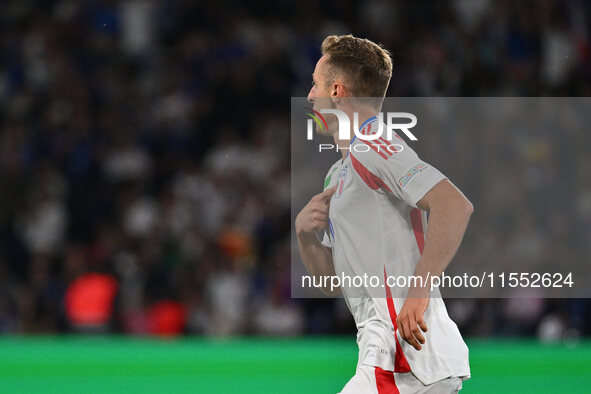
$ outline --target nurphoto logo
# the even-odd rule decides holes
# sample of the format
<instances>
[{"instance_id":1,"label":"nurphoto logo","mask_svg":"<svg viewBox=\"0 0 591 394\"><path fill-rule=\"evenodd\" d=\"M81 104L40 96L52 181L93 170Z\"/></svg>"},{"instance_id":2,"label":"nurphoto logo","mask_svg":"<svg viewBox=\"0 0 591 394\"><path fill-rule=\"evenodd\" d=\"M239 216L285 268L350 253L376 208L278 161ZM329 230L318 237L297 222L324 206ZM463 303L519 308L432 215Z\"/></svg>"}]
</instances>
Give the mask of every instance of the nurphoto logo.
<instances>
[{"instance_id":1,"label":"nurphoto logo","mask_svg":"<svg viewBox=\"0 0 591 394\"><path fill-rule=\"evenodd\" d=\"M333 109L321 109L319 112L311 108L307 108L310 112L305 113L310 117L307 122L307 140L313 140L313 134L314 122L322 130L327 130L328 126L323 114L332 114L336 116L339 127L338 126L339 139L345 140L350 138L350 134L351 123L347 114L341 110ZM391 141L395 135L395 130L401 130L411 141L416 141L419 139L411 133L409 129L417 125L417 119L414 114L406 112L387 112L385 125L386 133L386 139ZM359 127L359 117L358 112L353 112L353 129L356 137L363 140L376 140L382 137L384 130L384 115L381 111L377 116L378 122L378 127L376 132L369 134L362 134ZM407 123L397 123L394 119L402 119L411 120Z\"/></svg>"}]
</instances>

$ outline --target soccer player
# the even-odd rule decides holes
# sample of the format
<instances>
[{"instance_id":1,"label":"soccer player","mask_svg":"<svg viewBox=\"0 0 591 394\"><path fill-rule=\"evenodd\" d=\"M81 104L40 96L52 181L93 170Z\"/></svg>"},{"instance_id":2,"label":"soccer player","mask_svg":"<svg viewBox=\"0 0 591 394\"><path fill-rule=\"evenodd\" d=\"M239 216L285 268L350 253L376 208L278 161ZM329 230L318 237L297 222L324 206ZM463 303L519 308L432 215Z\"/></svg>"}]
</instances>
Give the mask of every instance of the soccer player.
<instances>
[{"instance_id":1,"label":"soccer player","mask_svg":"<svg viewBox=\"0 0 591 394\"><path fill-rule=\"evenodd\" d=\"M339 147L350 147L341 151L342 156L328 171L323 192L313 197L298 215L295 221L299 250L304 264L311 275L319 277L330 275L349 276L377 275L381 278L414 275L424 279L423 283L416 281L401 294L389 286L361 290L341 286L341 291L354 318L358 332L359 357L356 372L341 393L454 393L461 389L462 381L470 377L468 350L454 322L450 319L438 289L431 290L428 278L441 274L457 251L473 210L472 204L440 171L425 162L400 138L393 142L385 139L369 140L359 138L339 139L336 116L326 115L328 129L317 132L332 136ZM353 120L353 112L359 112L360 133L370 136L380 127L378 115L392 74L392 62L389 52L371 41L347 35L327 37L322 44L322 54L313 72L313 85L307 98L317 112L323 109L340 109ZM362 97L378 98L373 100L354 99ZM322 290L331 295L330 286ZM317 235L323 231L322 241ZM426 212L429 212L428 229Z\"/></svg>"}]
</instances>

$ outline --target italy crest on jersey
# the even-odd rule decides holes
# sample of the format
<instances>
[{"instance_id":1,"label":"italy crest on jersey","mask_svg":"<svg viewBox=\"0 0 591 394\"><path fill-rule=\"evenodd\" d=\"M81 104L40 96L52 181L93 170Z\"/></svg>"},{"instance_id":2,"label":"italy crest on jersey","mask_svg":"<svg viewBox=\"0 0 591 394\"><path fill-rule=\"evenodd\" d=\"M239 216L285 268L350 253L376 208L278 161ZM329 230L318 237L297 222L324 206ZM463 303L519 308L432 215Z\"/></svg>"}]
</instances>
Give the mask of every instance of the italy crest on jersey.
<instances>
[{"instance_id":1,"label":"italy crest on jersey","mask_svg":"<svg viewBox=\"0 0 591 394\"><path fill-rule=\"evenodd\" d=\"M334 198L338 198L342 194L345 184L347 173L347 166L345 166L339 173L339 175L337 181L337 188L334 195Z\"/></svg>"}]
</instances>

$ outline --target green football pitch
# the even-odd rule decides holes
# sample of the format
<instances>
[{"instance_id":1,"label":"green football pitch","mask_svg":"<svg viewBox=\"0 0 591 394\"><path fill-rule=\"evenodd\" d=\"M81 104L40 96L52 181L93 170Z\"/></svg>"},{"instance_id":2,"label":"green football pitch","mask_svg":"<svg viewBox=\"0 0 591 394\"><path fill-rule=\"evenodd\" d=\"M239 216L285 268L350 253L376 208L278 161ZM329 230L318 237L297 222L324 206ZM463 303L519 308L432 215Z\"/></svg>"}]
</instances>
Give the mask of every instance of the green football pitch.
<instances>
[{"instance_id":1,"label":"green football pitch","mask_svg":"<svg viewBox=\"0 0 591 394\"><path fill-rule=\"evenodd\" d=\"M161 340L118 337L0 337L0 393L135 393L337 393L354 373L357 351L354 338L256 339L241 339L219 340L195 339ZM543 345L534 341L512 340L469 340L472 379L464 383L463 393L591 393L591 341L568 344Z\"/></svg>"}]
</instances>

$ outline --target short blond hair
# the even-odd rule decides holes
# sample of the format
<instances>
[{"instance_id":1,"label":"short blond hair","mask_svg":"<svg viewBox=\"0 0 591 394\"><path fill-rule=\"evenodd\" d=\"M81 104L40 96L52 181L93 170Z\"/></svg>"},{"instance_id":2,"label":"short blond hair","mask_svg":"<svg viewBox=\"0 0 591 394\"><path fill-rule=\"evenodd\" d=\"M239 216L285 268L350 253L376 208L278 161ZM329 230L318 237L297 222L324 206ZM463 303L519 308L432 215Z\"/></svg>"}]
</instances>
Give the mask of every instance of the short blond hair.
<instances>
[{"instance_id":1,"label":"short blond hair","mask_svg":"<svg viewBox=\"0 0 591 394\"><path fill-rule=\"evenodd\" d=\"M331 83L336 75L341 75L344 79L350 94L356 97L384 97L386 93L392 73L392 60L389 52L384 47L369 40L355 37L351 35L332 35L325 38L321 46L322 55L327 55L327 63L329 67L329 79Z\"/></svg>"}]
</instances>

